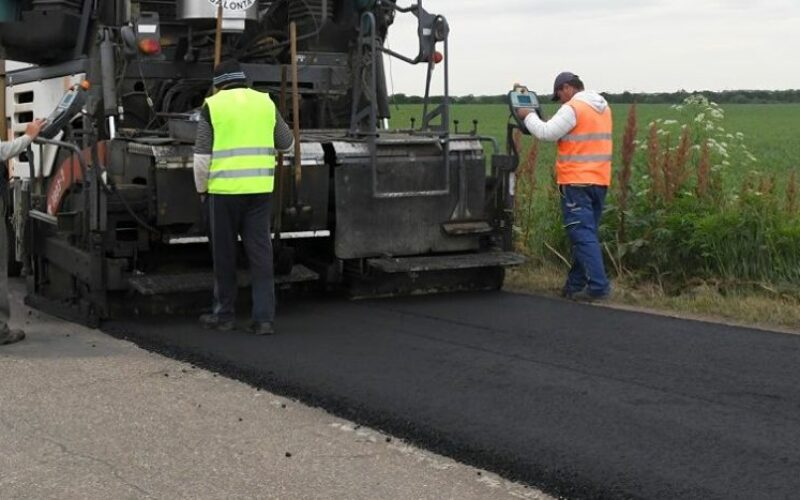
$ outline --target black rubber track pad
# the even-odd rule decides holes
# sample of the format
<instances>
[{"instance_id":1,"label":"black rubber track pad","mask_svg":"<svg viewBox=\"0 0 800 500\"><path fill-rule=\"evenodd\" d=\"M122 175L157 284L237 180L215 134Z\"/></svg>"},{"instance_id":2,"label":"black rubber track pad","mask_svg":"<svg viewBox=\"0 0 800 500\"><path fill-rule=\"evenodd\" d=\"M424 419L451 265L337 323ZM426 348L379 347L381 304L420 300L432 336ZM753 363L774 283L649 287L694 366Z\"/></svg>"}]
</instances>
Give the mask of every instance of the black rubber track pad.
<instances>
[{"instance_id":1,"label":"black rubber track pad","mask_svg":"<svg viewBox=\"0 0 800 500\"><path fill-rule=\"evenodd\" d=\"M172 357L183 359L261 387L324 408L340 416L398 435L432 450L570 498L794 498L800 491L800 337L623 311L547 298L498 292L354 302L328 299L302 299L280 304L277 336L259 337L202 330L191 317L109 322L103 330Z\"/></svg>"}]
</instances>

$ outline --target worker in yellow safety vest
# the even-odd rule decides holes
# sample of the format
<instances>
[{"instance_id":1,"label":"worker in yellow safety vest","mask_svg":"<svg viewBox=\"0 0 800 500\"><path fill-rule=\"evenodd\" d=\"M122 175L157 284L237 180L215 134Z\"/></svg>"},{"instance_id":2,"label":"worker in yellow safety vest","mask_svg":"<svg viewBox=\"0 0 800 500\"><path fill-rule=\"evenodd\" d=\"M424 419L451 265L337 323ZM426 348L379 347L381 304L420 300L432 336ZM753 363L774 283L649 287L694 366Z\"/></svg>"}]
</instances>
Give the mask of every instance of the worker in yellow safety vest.
<instances>
[{"instance_id":1,"label":"worker in yellow safety vest","mask_svg":"<svg viewBox=\"0 0 800 500\"><path fill-rule=\"evenodd\" d=\"M557 113L547 122L528 109L521 109L518 114L531 134L541 140L558 142L556 176L561 196L561 203L564 226L571 242L573 263L562 291L563 296L577 300L601 300L609 297L610 285L606 275L598 232L607 191L611 178L612 142L612 112L607 102L599 93L585 90L584 84L578 76L570 72L561 72L555 80L552 100L562 104Z\"/></svg>"},{"instance_id":2,"label":"worker in yellow safety vest","mask_svg":"<svg viewBox=\"0 0 800 500\"><path fill-rule=\"evenodd\" d=\"M274 334L275 301L271 233L270 227L277 151L287 152L294 147L294 138L268 94L249 88L246 76L237 60L221 62L214 70L214 85L218 92L205 100L198 125L195 145L194 168L196 189L208 205L214 272L214 296L212 313L201 315L200 322L206 328L228 331L235 328L235 305L238 288L236 259L238 239L240 235L248 258L252 291L252 315L247 330L256 335Z\"/></svg>"}]
</instances>

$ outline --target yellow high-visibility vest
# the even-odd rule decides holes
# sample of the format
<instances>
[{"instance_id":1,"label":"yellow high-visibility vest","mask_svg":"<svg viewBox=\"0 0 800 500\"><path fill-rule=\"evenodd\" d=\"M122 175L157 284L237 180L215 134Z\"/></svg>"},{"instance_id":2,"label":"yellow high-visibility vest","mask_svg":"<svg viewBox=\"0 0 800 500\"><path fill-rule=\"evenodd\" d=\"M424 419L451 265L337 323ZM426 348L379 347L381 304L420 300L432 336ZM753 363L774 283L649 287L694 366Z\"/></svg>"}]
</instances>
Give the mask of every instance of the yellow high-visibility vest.
<instances>
[{"instance_id":1,"label":"yellow high-visibility vest","mask_svg":"<svg viewBox=\"0 0 800 500\"><path fill-rule=\"evenodd\" d=\"M233 195L269 193L273 191L276 162L274 144L274 131L276 123L276 107L267 94L246 88L219 91L216 95L205 99L209 108L214 137L208 185L208 192L212 194Z\"/></svg>"}]
</instances>

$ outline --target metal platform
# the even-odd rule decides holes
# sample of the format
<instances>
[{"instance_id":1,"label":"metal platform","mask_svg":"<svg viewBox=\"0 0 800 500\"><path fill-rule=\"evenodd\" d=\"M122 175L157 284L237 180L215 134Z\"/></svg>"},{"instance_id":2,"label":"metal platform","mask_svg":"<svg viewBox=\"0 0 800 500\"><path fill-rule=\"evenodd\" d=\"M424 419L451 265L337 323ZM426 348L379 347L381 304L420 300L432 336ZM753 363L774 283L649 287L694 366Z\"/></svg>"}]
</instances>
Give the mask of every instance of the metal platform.
<instances>
[{"instance_id":1,"label":"metal platform","mask_svg":"<svg viewBox=\"0 0 800 500\"><path fill-rule=\"evenodd\" d=\"M410 257L392 258L376 258L367 260L368 265L374 269L386 273L397 273L424 272L463 269L471 269L491 267L505 267L519 265L525 262L525 256L512 252L487 252L483 253L476 253L441 256Z\"/></svg>"},{"instance_id":2,"label":"metal platform","mask_svg":"<svg viewBox=\"0 0 800 500\"><path fill-rule=\"evenodd\" d=\"M200 292L213 290L214 282L213 272L199 272L195 273L189 273L154 275L143 275L130 278L129 283L131 289L143 296L151 296L171 294ZM275 276L275 285L315 281L319 279L319 275L313 271L302 265L295 265L289 274ZM250 277L248 272L240 270L237 274L237 280L240 287L246 287L250 285Z\"/></svg>"}]
</instances>

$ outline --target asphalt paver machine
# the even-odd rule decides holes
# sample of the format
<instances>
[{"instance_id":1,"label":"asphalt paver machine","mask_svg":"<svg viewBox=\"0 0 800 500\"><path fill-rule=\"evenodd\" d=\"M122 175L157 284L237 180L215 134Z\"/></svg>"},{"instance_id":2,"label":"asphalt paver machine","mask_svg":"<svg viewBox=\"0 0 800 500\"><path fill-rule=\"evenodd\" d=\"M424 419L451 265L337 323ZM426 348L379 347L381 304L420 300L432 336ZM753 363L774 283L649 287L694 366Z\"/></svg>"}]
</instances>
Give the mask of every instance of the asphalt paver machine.
<instances>
[{"instance_id":1,"label":"asphalt paver machine","mask_svg":"<svg viewBox=\"0 0 800 500\"><path fill-rule=\"evenodd\" d=\"M192 167L194 131L199 108L210 93L215 57L239 59L253 87L270 94L300 139L294 153L279 156L273 227L277 285L286 288L303 283L346 292L357 297L459 290L484 290L502 287L505 267L522 262L512 250L515 153L477 132L451 133L448 58L449 25L443 16L431 14L419 3L404 7L387 0L208 0L26 0L7 3L0 15L0 43L6 64L6 138L18 137L35 117L48 117L48 124L36 144L9 165L13 176L9 222L14 265L27 277L27 304L90 326L115 315L179 310L190 297L207 296L213 285L205 210L194 186ZM419 119L405 130L389 130L390 106L384 69L385 56L427 67L424 104ZM407 56L387 49L385 40L396 16L416 16L419 51ZM445 94L434 99L431 89L439 78ZM241 285L247 286L247 272L241 272Z\"/></svg>"}]
</instances>

